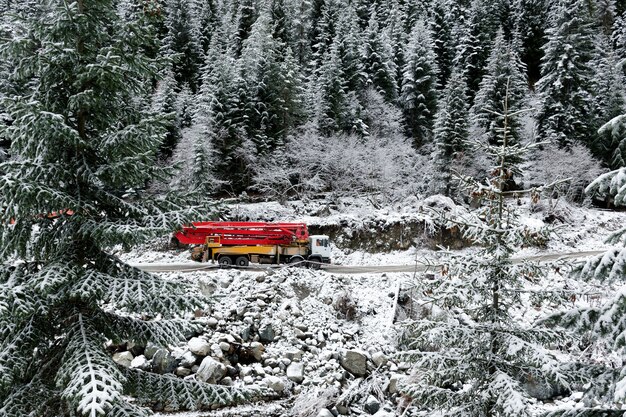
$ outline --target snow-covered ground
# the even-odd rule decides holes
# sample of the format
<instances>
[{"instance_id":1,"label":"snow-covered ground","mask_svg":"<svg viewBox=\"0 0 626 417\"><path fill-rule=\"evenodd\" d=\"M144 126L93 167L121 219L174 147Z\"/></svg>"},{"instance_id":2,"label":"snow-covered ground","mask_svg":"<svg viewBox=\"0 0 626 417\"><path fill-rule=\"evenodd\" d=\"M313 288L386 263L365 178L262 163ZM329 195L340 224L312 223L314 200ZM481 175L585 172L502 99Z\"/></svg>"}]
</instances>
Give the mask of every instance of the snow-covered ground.
<instances>
[{"instance_id":1,"label":"snow-covered ground","mask_svg":"<svg viewBox=\"0 0 626 417\"><path fill-rule=\"evenodd\" d=\"M409 377L410 369L397 358L397 339L403 327L394 322L396 295L400 289L412 286L418 277L408 273L345 275L302 269L286 268L261 272L213 269L206 271L161 273L168 279L193 283L204 294L215 298L216 304L203 318L206 330L199 338L210 347L208 356L229 365L228 377L221 382L236 385L259 385L271 387L281 393L285 399L264 405L249 406L209 413L178 413L182 416L329 416L333 413L389 417L402 414L404 399L397 392L396 382ZM231 219L267 221L298 221L312 225L371 224L372 219L388 220L425 219L428 215L421 203L414 201L379 210L364 200L351 200L346 202L295 202L282 206L276 203L241 204L230 209ZM531 227L543 227L549 214L558 219L552 223L560 228L544 248L524 248L516 256L520 257L541 254L606 249L603 239L623 224L626 213L575 207L560 201L552 208L547 202L533 208L527 200L521 200L518 209L524 223ZM369 253L359 250L347 250L333 246L333 263L348 265L401 265L435 257L435 251L421 247L385 253ZM167 237L159 242L134 249L128 253L117 252L122 258L131 263L180 263L189 261L187 250L165 250ZM575 300L580 304L598 303L610 288L593 289L553 272L547 281L535 284L543 288L564 285L581 296ZM230 354L235 346L259 346L264 349L260 361L248 364L238 363ZM530 323L548 310L550 305L537 306L528 302L515 313L520 320ZM177 361L189 354L190 346L171 348L171 355ZM581 393L574 393L569 397L556 399L550 407L577 402ZM195 367L189 365L193 378L205 356L195 354ZM546 410L540 401L536 407Z\"/></svg>"}]
</instances>

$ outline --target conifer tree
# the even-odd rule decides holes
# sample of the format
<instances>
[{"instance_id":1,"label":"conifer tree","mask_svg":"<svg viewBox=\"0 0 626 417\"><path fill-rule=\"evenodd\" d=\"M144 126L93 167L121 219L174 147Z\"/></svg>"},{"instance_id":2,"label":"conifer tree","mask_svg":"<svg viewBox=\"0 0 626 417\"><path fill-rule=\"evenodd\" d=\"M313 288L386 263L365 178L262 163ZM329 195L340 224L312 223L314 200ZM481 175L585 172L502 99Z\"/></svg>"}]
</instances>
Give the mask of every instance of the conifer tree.
<instances>
[{"instance_id":1,"label":"conifer tree","mask_svg":"<svg viewBox=\"0 0 626 417\"><path fill-rule=\"evenodd\" d=\"M181 134L181 123L178 112L176 110L177 92L178 88L173 69L171 63L166 65L165 69L159 81L158 79L156 88L152 98L152 111L156 114L168 115L170 116L167 122L167 135L160 147L160 152L163 158L167 158L172 155L172 151L180 140Z\"/></svg>"},{"instance_id":2,"label":"conifer tree","mask_svg":"<svg viewBox=\"0 0 626 417\"><path fill-rule=\"evenodd\" d=\"M558 312L544 319L544 323L573 330L588 343L588 350L596 350L602 358L617 354L620 359L616 364L599 361L586 355L579 358L579 367L581 371L591 383L584 386L583 404L575 410L554 410L553 416L573 417L593 415L623 416L623 404L626 399L626 367L622 361L626 339L626 296L624 284L626 273L626 227L617 224L617 228L605 242L613 246L603 254L589 258L580 266L574 270L572 276L601 288L616 288L613 294L596 305L583 305ZM600 199L609 198L616 207L626 207L626 167L601 175L584 190L589 195Z\"/></svg>"},{"instance_id":3,"label":"conifer tree","mask_svg":"<svg viewBox=\"0 0 626 417\"><path fill-rule=\"evenodd\" d=\"M540 95L541 103L537 116L537 134L540 139L553 141L563 148L576 140L588 146L595 140L597 125L594 109L592 78L594 74L591 65L594 54L594 46L588 9L586 0L559 0L553 27L548 32L549 40L543 49L545 53L542 64L542 77L537 86Z\"/></svg>"},{"instance_id":4,"label":"conifer tree","mask_svg":"<svg viewBox=\"0 0 626 417\"><path fill-rule=\"evenodd\" d=\"M80 0L73 2L47 1L36 2L40 17L25 17L24 29L0 46L1 57L20 69L12 73L12 81L22 89L4 101L11 121L1 129L1 136L11 140L11 159L0 165L0 200L6 205L0 215L0 416L146 416L150 413L143 406L157 401L172 409L201 408L243 401L247 393L233 388L209 385L117 366L105 349L107 339L116 342L154 343L163 346L179 344L196 326L181 317L207 305L205 300L184 284L167 281L129 266L107 252L106 248L117 244L132 245L171 231L202 213L188 208L190 202L167 194L157 197L146 192L146 185L170 176L154 162L166 131L163 117L150 112L138 97L147 96L146 88L157 74L158 64L143 53L154 40L149 9L127 22L118 18L114 0Z\"/></svg>"},{"instance_id":5,"label":"conifer tree","mask_svg":"<svg viewBox=\"0 0 626 417\"><path fill-rule=\"evenodd\" d=\"M591 144L594 152L606 165L614 169L626 166L626 104L624 96L626 89L623 73L619 67L616 55L613 51L607 39L600 37L597 41L600 46L594 62L595 73L594 86L597 119L608 122L599 128L596 142Z\"/></svg>"},{"instance_id":6,"label":"conifer tree","mask_svg":"<svg viewBox=\"0 0 626 417\"><path fill-rule=\"evenodd\" d=\"M365 73L366 73L366 86L372 86L389 102L395 102L398 95L398 90L395 77L396 71L395 64L393 58L393 51L391 50L389 37L386 31L381 30L376 13L372 13L367 27L363 34L363 41L361 55Z\"/></svg>"},{"instance_id":7,"label":"conifer tree","mask_svg":"<svg viewBox=\"0 0 626 417\"><path fill-rule=\"evenodd\" d=\"M167 35L164 40L163 44L167 54L173 54L174 64L173 69L178 85L188 84L193 92L197 91L198 84L198 80L203 59L203 52L201 42L201 34L197 31L199 28L193 24L189 2L188 0L167 0L165 10L165 24L167 31Z\"/></svg>"},{"instance_id":8,"label":"conifer tree","mask_svg":"<svg viewBox=\"0 0 626 417\"><path fill-rule=\"evenodd\" d=\"M514 312L522 304L521 293L527 290L528 282L547 277L546 268L534 263L513 264L511 256L521 247L548 236L549 230L542 230L535 236L520 221L514 209L509 207L505 199L507 181L519 170L512 161L518 161L529 148L508 145L507 111L506 104L501 114L504 121L501 139L497 146L487 144L484 152L497 156L491 173L484 183L467 178L462 179L471 194L481 205L476 211L460 218L448 218L447 227L459 228L463 236L478 245L478 252L470 255L454 255L446 252L440 272L417 283L418 291L426 305L438 308L441 313L409 323L406 341L408 351L401 356L413 362L415 369L415 379L400 390L412 399L411 405L416 411L411 415L477 416L521 417L532 415L532 400L524 388L523 381L551 381L568 386L569 380L561 358L554 355L553 348L563 340L561 334L548 328L521 322L514 317Z\"/></svg>"},{"instance_id":9,"label":"conifer tree","mask_svg":"<svg viewBox=\"0 0 626 417\"><path fill-rule=\"evenodd\" d=\"M422 20L418 20L415 25L405 54L407 62L403 68L401 94L400 100L409 134L413 137L416 148L425 141L431 138L433 125L437 106L437 82L438 70L434 53L431 46L432 40L430 32Z\"/></svg>"},{"instance_id":10,"label":"conifer tree","mask_svg":"<svg viewBox=\"0 0 626 417\"><path fill-rule=\"evenodd\" d=\"M548 2L544 0L514 0L512 6L512 12L515 21L514 26L515 33L519 36L521 44L520 56L527 69L527 74L531 87L541 78L541 62L543 55L543 51L542 47L546 41L546 33L549 23Z\"/></svg>"},{"instance_id":11,"label":"conifer tree","mask_svg":"<svg viewBox=\"0 0 626 417\"><path fill-rule=\"evenodd\" d=\"M503 126L503 119L496 114L501 112L505 97L510 112L514 113L524 107L524 101L526 96L527 86L524 68L512 44L506 41L503 32L499 30L487 66L486 74L481 82L471 111L473 119L486 134L487 141L492 145L496 145L500 139ZM508 122L509 136L508 140L510 145L518 144L520 136L519 118L508 116Z\"/></svg>"},{"instance_id":12,"label":"conifer tree","mask_svg":"<svg viewBox=\"0 0 626 417\"><path fill-rule=\"evenodd\" d=\"M455 45L453 45L452 32L452 25L451 20L448 16L448 12L444 0L436 0L434 3L430 23L433 36L433 48L436 58L437 66L439 70L438 77L438 84L441 89L446 85L453 66L453 61L455 54Z\"/></svg>"},{"instance_id":13,"label":"conifer tree","mask_svg":"<svg viewBox=\"0 0 626 417\"><path fill-rule=\"evenodd\" d=\"M433 187L433 191L446 195L450 195L452 191L452 178L451 165L454 159L460 157L466 149L466 142L468 138L468 101L466 93L467 86L461 71L455 68L452 73L446 87L442 93L442 97L439 104L435 121L434 140L435 149L434 154L435 166L439 177Z\"/></svg>"}]
</instances>

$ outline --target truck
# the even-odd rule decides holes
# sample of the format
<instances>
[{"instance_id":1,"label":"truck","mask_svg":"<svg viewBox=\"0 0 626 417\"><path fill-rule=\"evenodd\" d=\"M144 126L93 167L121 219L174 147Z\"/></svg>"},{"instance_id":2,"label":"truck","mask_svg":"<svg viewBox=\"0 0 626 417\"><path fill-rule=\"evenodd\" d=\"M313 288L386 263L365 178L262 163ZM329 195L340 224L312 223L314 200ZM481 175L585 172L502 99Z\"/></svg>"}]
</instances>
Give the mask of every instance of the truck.
<instances>
[{"instance_id":1,"label":"truck","mask_svg":"<svg viewBox=\"0 0 626 417\"><path fill-rule=\"evenodd\" d=\"M235 266L246 267L249 263L270 264L290 264L296 266L305 266L316 269L320 268L322 264L331 262L329 237L325 235L309 235L307 226L303 223L232 222L195 222L188 226L184 226L181 231L175 233L174 238L178 243L188 245L197 245L192 251L192 259L203 262L209 261L216 262L223 267Z\"/></svg>"}]
</instances>

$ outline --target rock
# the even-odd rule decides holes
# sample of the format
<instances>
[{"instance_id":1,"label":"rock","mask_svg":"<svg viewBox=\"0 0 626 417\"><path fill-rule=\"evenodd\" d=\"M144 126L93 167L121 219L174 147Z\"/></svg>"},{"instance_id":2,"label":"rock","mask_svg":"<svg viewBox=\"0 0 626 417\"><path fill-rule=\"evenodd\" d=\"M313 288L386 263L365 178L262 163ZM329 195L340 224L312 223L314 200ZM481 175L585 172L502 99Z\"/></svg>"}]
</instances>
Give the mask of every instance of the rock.
<instances>
[{"instance_id":1,"label":"rock","mask_svg":"<svg viewBox=\"0 0 626 417\"><path fill-rule=\"evenodd\" d=\"M233 379L231 377L227 376L220 381L220 384L226 386L230 386L234 385Z\"/></svg>"},{"instance_id":2,"label":"rock","mask_svg":"<svg viewBox=\"0 0 626 417\"><path fill-rule=\"evenodd\" d=\"M274 342L275 338L275 332L271 324L268 324L264 326L259 330L259 338L260 342L266 343L270 343Z\"/></svg>"},{"instance_id":3,"label":"rock","mask_svg":"<svg viewBox=\"0 0 626 417\"><path fill-rule=\"evenodd\" d=\"M130 367L134 357L131 352L127 351L123 351L125 352L119 352L114 354L113 357L113 361L119 365L126 367Z\"/></svg>"},{"instance_id":4,"label":"rock","mask_svg":"<svg viewBox=\"0 0 626 417\"><path fill-rule=\"evenodd\" d=\"M193 337L188 343L189 350L194 354L201 356L206 356L209 354L211 346L207 341L201 338L197 337Z\"/></svg>"},{"instance_id":5,"label":"rock","mask_svg":"<svg viewBox=\"0 0 626 417\"><path fill-rule=\"evenodd\" d=\"M224 352L229 352L231 348L231 346L228 342L222 341L219 344L220 349Z\"/></svg>"},{"instance_id":6,"label":"rock","mask_svg":"<svg viewBox=\"0 0 626 417\"><path fill-rule=\"evenodd\" d=\"M207 326L212 327L210 328L214 328L217 326L218 322L219 321L215 318L213 316L206 321Z\"/></svg>"},{"instance_id":7,"label":"rock","mask_svg":"<svg viewBox=\"0 0 626 417\"><path fill-rule=\"evenodd\" d=\"M180 366L190 368L196 363L197 359L197 357L190 351L186 351L182 356L180 360Z\"/></svg>"},{"instance_id":8,"label":"rock","mask_svg":"<svg viewBox=\"0 0 626 417\"><path fill-rule=\"evenodd\" d=\"M398 392L398 385L405 376L397 374L393 374L390 378L388 385L387 390L390 394L394 394Z\"/></svg>"},{"instance_id":9,"label":"rock","mask_svg":"<svg viewBox=\"0 0 626 417\"><path fill-rule=\"evenodd\" d=\"M176 368L175 373L178 376L184 377L190 375L191 375L191 369L181 366L180 366Z\"/></svg>"},{"instance_id":10,"label":"rock","mask_svg":"<svg viewBox=\"0 0 626 417\"><path fill-rule=\"evenodd\" d=\"M346 415L350 414L350 409L345 405L338 404L336 406L338 413L342 415Z\"/></svg>"},{"instance_id":11,"label":"rock","mask_svg":"<svg viewBox=\"0 0 626 417\"><path fill-rule=\"evenodd\" d=\"M136 356L142 355L145 348L145 346L137 344L134 342L128 342L127 345L127 350L131 352L135 358Z\"/></svg>"},{"instance_id":12,"label":"rock","mask_svg":"<svg viewBox=\"0 0 626 417\"><path fill-rule=\"evenodd\" d=\"M340 362L341 366L352 374L356 376L365 376L367 371L367 360L366 356L362 353L358 351L354 350L346 350L340 358Z\"/></svg>"},{"instance_id":13,"label":"rock","mask_svg":"<svg viewBox=\"0 0 626 417\"><path fill-rule=\"evenodd\" d=\"M212 384L216 383L226 376L227 370L225 365L217 361L211 357L205 357L201 363L196 373L196 379L205 382Z\"/></svg>"},{"instance_id":14,"label":"rock","mask_svg":"<svg viewBox=\"0 0 626 417\"><path fill-rule=\"evenodd\" d=\"M265 380L267 387L278 393L280 393L284 391L285 387L285 382L280 378L273 376L269 376L265 378Z\"/></svg>"},{"instance_id":15,"label":"rock","mask_svg":"<svg viewBox=\"0 0 626 417\"><path fill-rule=\"evenodd\" d=\"M262 356L265 350L265 348L263 344L258 342L252 342L250 345L250 350L255 360L260 361L262 360Z\"/></svg>"},{"instance_id":16,"label":"rock","mask_svg":"<svg viewBox=\"0 0 626 417\"><path fill-rule=\"evenodd\" d=\"M302 332L307 332L309 328L308 327L307 325L301 324L294 324L294 327Z\"/></svg>"},{"instance_id":17,"label":"rock","mask_svg":"<svg viewBox=\"0 0 626 417\"><path fill-rule=\"evenodd\" d=\"M380 408L380 403L373 395L369 395L366 400L364 407L365 411L369 413L370 414L375 414Z\"/></svg>"},{"instance_id":18,"label":"rock","mask_svg":"<svg viewBox=\"0 0 626 417\"><path fill-rule=\"evenodd\" d=\"M159 349L154 355L152 359L152 367L154 372L161 374L171 373L175 370L177 366L177 362L175 358L171 355L169 351L165 349Z\"/></svg>"},{"instance_id":19,"label":"rock","mask_svg":"<svg viewBox=\"0 0 626 417\"><path fill-rule=\"evenodd\" d=\"M298 361L302 360L302 358L303 352L300 350L296 350L294 351L287 351L284 356L291 361Z\"/></svg>"},{"instance_id":20,"label":"rock","mask_svg":"<svg viewBox=\"0 0 626 417\"><path fill-rule=\"evenodd\" d=\"M396 417L396 414L392 412L382 409L381 409L372 416L375 417Z\"/></svg>"},{"instance_id":21,"label":"rock","mask_svg":"<svg viewBox=\"0 0 626 417\"><path fill-rule=\"evenodd\" d=\"M162 349L158 346L157 346L151 342L148 342L146 347L144 351L144 356L148 359L152 359L155 353L160 349Z\"/></svg>"},{"instance_id":22,"label":"rock","mask_svg":"<svg viewBox=\"0 0 626 417\"><path fill-rule=\"evenodd\" d=\"M220 359L224 358L224 353L219 344L215 343L211 345L211 356L214 356L212 357Z\"/></svg>"},{"instance_id":23,"label":"rock","mask_svg":"<svg viewBox=\"0 0 626 417\"><path fill-rule=\"evenodd\" d=\"M130 366L131 368L135 368L143 370L147 370L149 368L149 364L147 359L144 355L140 355L136 357L131 361Z\"/></svg>"},{"instance_id":24,"label":"rock","mask_svg":"<svg viewBox=\"0 0 626 417\"><path fill-rule=\"evenodd\" d=\"M317 415L317 417L334 417L334 416L331 411L326 408L321 409Z\"/></svg>"},{"instance_id":25,"label":"rock","mask_svg":"<svg viewBox=\"0 0 626 417\"><path fill-rule=\"evenodd\" d=\"M380 352L375 352L372 356L372 360L376 367L380 367L386 365L388 361L388 359L384 353Z\"/></svg>"},{"instance_id":26,"label":"rock","mask_svg":"<svg viewBox=\"0 0 626 417\"><path fill-rule=\"evenodd\" d=\"M302 363L296 362L292 362L287 368L286 374L288 379L293 381L297 383L301 383L304 379L304 368Z\"/></svg>"}]
</instances>

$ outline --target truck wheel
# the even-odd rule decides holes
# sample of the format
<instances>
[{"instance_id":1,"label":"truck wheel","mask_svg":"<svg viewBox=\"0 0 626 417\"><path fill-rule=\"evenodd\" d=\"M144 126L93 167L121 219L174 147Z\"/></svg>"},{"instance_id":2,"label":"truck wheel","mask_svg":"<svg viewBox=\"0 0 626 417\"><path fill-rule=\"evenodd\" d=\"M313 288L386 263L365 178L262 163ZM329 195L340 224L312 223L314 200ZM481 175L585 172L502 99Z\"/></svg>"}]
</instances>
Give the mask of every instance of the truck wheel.
<instances>
[{"instance_id":1,"label":"truck wheel","mask_svg":"<svg viewBox=\"0 0 626 417\"><path fill-rule=\"evenodd\" d=\"M229 256L223 255L219 257L218 262L221 267L228 267L232 265L232 260Z\"/></svg>"},{"instance_id":2,"label":"truck wheel","mask_svg":"<svg viewBox=\"0 0 626 417\"><path fill-rule=\"evenodd\" d=\"M309 259L308 265L310 269L312 269L317 270L321 268L321 259L320 259L316 257L316 258Z\"/></svg>"},{"instance_id":3,"label":"truck wheel","mask_svg":"<svg viewBox=\"0 0 626 417\"><path fill-rule=\"evenodd\" d=\"M295 267L302 267L306 266L306 263L304 262L304 258L300 256L292 256L289 260L289 264Z\"/></svg>"},{"instance_id":4,"label":"truck wheel","mask_svg":"<svg viewBox=\"0 0 626 417\"><path fill-rule=\"evenodd\" d=\"M235 261L235 265L239 267L247 267L249 264L249 259L245 256L239 256L241 257L237 257Z\"/></svg>"}]
</instances>

